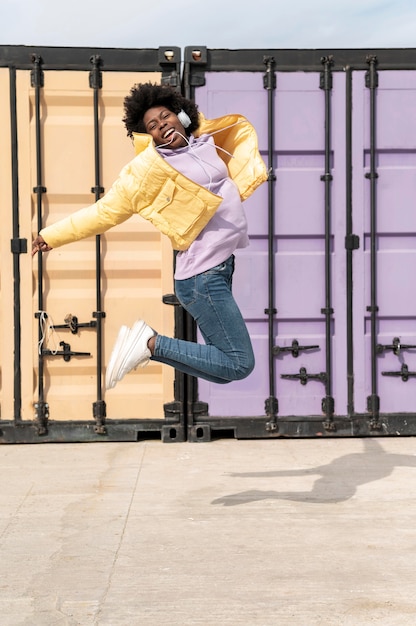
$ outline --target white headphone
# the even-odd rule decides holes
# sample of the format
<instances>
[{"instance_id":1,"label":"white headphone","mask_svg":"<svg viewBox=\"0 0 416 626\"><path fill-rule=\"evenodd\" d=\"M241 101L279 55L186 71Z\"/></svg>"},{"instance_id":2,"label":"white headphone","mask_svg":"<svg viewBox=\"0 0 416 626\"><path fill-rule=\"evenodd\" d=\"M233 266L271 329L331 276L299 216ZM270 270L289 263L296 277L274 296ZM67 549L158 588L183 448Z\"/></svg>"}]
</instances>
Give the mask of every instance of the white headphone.
<instances>
[{"instance_id":1,"label":"white headphone","mask_svg":"<svg viewBox=\"0 0 416 626\"><path fill-rule=\"evenodd\" d=\"M178 118L180 122L185 129L189 127L191 124L192 123L190 118L186 112L182 109L177 115Z\"/></svg>"}]
</instances>

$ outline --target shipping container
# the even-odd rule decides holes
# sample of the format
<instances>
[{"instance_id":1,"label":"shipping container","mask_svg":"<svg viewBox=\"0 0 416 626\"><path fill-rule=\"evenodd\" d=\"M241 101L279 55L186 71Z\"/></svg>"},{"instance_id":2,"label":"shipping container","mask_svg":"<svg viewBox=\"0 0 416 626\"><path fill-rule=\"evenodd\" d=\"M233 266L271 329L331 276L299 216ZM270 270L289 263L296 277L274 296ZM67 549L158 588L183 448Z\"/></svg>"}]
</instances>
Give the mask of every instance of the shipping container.
<instances>
[{"instance_id":1,"label":"shipping container","mask_svg":"<svg viewBox=\"0 0 416 626\"><path fill-rule=\"evenodd\" d=\"M188 386L188 432L191 440L209 440L214 432L226 432L235 437L414 434L415 428L416 394L416 297L411 278L416 272L416 116L416 58L414 50L214 50L196 46L186 48L184 56L184 88L209 118L237 111L247 116L257 128L260 148L269 169L269 180L245 203L252 245L236 253L237 266L233 288L253 339L256 358L255 371L245 380L221 386L199 380Z\"/></svg>"},{"instance_id":2,"label":"shipping container","mask_svg":"<svg viewBox=\"0 0 416 626\"><path fill-rule=\"evenodd\" d=\"M165 297L169 300L172 290L172 252L170 242L143 219L136 216L102 236L94 237L60 248L49 254L40 254L32 261L28 251L32 238L41 228L98 199L111 185L124 165L134 157L134 149L122 123L124 98L135 83L144 82L179 84L181 54L178 48L140 50L27 48L20 46L0 48L1 114L2 123L1 188L2 233L1 244L1 441L24 441L133 440L155 434L167 441L179 441L185 438L184 416L176 410L165 420L164 404L175 403L173 371L153 362L138 375L129 377L110 394L104 394L103 373L121 324L132 325L137 317L144 317L154 326L167 334L174 332L174 307L162 304Z\"/></svg>"},{"instance_id":3,"label":"shipping container","mask_svg":"<svg viewBox=\"0 0 416 626\"><path fill-rule=\"evenodd\" d=\"M214 50L202 46L166 47L150 50L5 47L0 47L0 94L2 149L0 159L1 228L0 309L0 442L19 442L136 440L157 435L164 441L208 441L215 437L255 438L413 435L416 431L416 297L411 278L416 272L416 119L416 49L335 50ZM32 236L43 226L99 199L134 153L121 121L123 100L133 83L148 81L172 85L194 100L208 119L235 112L245 115L257 129L260 150L269 170L268 180L244 203L249 225L250 246L237 252L233 290L245 318L255 349L256 367L247 379L221 386L187 376L155 363L130 375L109 394L103 390L103 375L119 327L142 317L162 333L202 342L193 320L178 305L172 287L173 254L169 241L139 216L101 235L31 259L28 250Z\"/></svg>"}]
</instances>

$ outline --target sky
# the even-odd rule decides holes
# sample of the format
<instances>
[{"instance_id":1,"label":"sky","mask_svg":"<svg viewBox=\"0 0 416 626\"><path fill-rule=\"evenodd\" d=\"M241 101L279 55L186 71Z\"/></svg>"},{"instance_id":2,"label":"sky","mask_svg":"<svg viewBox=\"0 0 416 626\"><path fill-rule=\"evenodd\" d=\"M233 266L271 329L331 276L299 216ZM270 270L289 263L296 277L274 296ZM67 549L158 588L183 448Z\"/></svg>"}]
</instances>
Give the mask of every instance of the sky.
<instances>
[{"instance_id":1,"label":"sky","mask_svg":"<svg viewBox=\"0 0 416 626\"><path fill-rule=\"evenodd\" d=\"M416 47L416 0L208 0L204 3L200 0L91 0L0 0L0 45L13 45L73 47L157 48L161 46L205 46L212 49L219 48L231 49L252 48L262 49L395 48Z\"/></svg>"}]
</instances>

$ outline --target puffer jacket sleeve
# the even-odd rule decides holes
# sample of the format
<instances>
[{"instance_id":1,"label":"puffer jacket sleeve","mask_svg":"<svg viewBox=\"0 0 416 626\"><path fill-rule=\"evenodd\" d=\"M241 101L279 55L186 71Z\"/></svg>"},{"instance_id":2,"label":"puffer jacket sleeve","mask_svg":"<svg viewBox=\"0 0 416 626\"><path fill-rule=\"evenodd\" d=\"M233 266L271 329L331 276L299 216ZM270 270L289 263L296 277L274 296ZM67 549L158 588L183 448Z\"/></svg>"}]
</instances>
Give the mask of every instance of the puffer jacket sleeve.
<instances>
[{"instance_id":1,"label":"puffer jacket sleeve","mask_svg":"<svg viewBox=\"0 0 416 626\"><path fill-rule=\"evenodd\" d=\"M126 178L128 174L123 170L118 178L107 193L100 199L92 205L77 211L53 224L42 229L39 233L50 247L55 248L91 236L101 234L113 227L127 220L134 212L131 199L126 192Z\"/></svg>"},{"instance_id":2,"label":"puffer jacket sleeve","mask_svg":"<svg viewBox=\"0 0 416 626\"><path fill-rule=\"evenodd\" d=\"M215 143L227 152L219 151L219 155L227 165L230 176L236 184L240 192L241 201L246 200L268 177L267 169L259 150L257 133L252 125L244 116L237 114L229 114L222 117L210 120L205 118L199 111L200 124L198 134L208 133L213 134Z\"/></svg>"}]
</instances>

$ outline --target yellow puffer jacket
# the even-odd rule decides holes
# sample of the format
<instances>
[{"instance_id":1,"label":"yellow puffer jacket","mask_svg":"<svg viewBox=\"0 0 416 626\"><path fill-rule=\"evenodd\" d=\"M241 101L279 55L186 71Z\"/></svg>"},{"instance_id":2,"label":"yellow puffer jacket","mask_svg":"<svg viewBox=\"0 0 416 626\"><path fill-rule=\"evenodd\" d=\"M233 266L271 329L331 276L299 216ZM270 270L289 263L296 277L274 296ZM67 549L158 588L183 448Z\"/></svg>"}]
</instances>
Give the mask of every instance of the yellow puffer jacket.
<instances>
[{"instance_id":1,"label":"yellow puffer jacket","mask_svg":"<svg viewBox=\"0 0 416 626\"><path fill-rule=\"evenodd\" d=\"M173 248L177 250L186 250L206 225L222 202L222 198L195 183L176 170L160 156L154 147L152 137L147 134L134 134L136 157L124 167L108 192L94 204L80 210L40 231L41 237L53 248L94 235L100 234L114 226L123 222L136 213L148 220L171 240ZM233 154L233 159L219 149L218 154L226 163L231 177L239 188L241 199L245 200L267 177L267 170L258 150L257 136L253 126L241 115L228 115L212 120L206 120L200 112L201 124L194 136L217 131L214 137L215 144Z\"/></svg>"}]
</instances>

